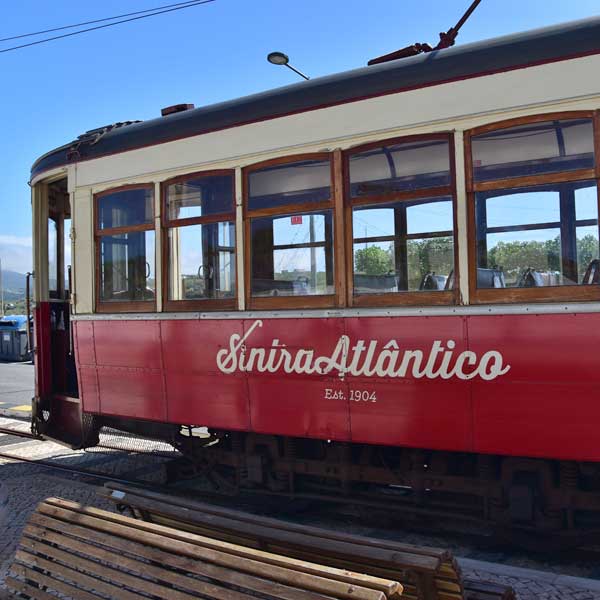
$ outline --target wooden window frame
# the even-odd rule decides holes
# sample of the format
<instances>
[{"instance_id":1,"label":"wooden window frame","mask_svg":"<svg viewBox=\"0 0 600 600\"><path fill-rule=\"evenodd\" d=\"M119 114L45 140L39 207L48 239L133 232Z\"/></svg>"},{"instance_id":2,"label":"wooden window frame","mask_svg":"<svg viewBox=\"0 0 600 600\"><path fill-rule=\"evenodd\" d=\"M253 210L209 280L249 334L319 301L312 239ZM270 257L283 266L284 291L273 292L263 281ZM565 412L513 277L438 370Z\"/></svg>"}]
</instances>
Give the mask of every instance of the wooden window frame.
<instances>
[{"instance_id":1,"label":"wooden window frame","mask_svg":"<svg viewBox=\"0 0 600 600\"><path fill-rule=\"evenodd\" d=\"M104 190L93 195L94 227L95 259L95 312L100 313L139 312L156 312L156 295L160 292L155 288L155 296L153 301L101 301L100 296L100 238L110 235L116 235L144 231L155 231L154 183L147 184L132 184ZM132 191L138 189L150 190L152 194L152 217L150 223L129 226L99 229L99 221L98 200L103 197L124 191ZM156 264L156 237L155 239L154 251Z\"/></svg>"},{"instance_id":2,"label":"wooden window frame","mask_svg":"<svg viewBox=\"0 0 600 600\"><path fill-rule=\"evenodd\" d=\"M268 160L248 166L243 169L243 199L245 292L246 308L254 310L289 309L314 309L344 306L343 287L340 280L343 276L344 257L343 252L343 224L340 219L342 198L340 186L341 180L337 174L341 169L340 151L291 155ZM332 210L333 254L333 277L334 293L325 295L284 296L276 297L253 297L251 284L252 270L252 260L251 219L301 213L310 213L321 210ZM325 201L305 203L291 203L285 206L249 210L249 174L273 166L312 160L330 162L330 184L331 194L329 199Z\"/></svg>"},{"instance_id":3,"label":"wooden window frame","mask_svg":"<svg viewBox=\"0 0 600 600\"><path fill-rule=\"evenodd\" d=\"M163 277L162 278L162 292L163 310L168 312L189 311L229 311L237 309L237 299L239 292L239 284L237 277L234 297L215 299L211 298L188 300L169 300L170 268L171 264L168 232L170 228L224 222L236 223L236 186L235 169L219 169L189 173L166 180L161 183L161 209L162 247L161 260ZM198 179L214 176L229 176L232 180L232 186L231 211L203 216L170 220L168 211L167 200L168 186L194 179ZM234 257L237 263L237 252L234 250ZM235 243L236 247L239 242L236 238Z\"/></svg>"},{"instance_id":4,"label":"wooden window frame","mask_svg":"<svg viewBox=\"0 0 600 600\"><path fill-rule=\"evenodd\" d=\"M598 228L600 240L600 110L586 110L582 111L565 111L534 115L509 119L473 128L464 132L465 174L467 197L469 287L470 304L490 304L600 300L600 286L588 285L570 285L526 288L497 288L489 289L477 287L477 238L475 198L477 192L519 188L591 180L595 180L598 200ZM577 119L591 119L593 127L594 161L594 168L533 175L479 182L474 182L473 171L472 138L485 133L522 125L557 120L575 120Z\"/></svg>"},{"instance_id":5,"label":"wooden window frame","mask_svg":"<svg viewBox=\"0 0 600 600\"><path fill-rule=\"evenodd\" d=\"M381 140L354 147L343 152L343 171L345 196L346 246L346 272L347 300L348 306L365 307L451 305L460 303L460 276L459 261L455 153L453 132L448 131L428 134L405 136ZM379 205L387 203L417 200L437 197L448 197L452 200L453 220L453 254L454 266L452 290L430 291L404 291L363 294L354 295L354 274L353 251L354 240L353 227L353 208L358 206ZM448 145L450 180L449 185L414 190L406 192L390 192L353 199L351 195L350 174L350 158L355 154L384 146L429 140L447 141Z\"/></svg>"}]
</instances>

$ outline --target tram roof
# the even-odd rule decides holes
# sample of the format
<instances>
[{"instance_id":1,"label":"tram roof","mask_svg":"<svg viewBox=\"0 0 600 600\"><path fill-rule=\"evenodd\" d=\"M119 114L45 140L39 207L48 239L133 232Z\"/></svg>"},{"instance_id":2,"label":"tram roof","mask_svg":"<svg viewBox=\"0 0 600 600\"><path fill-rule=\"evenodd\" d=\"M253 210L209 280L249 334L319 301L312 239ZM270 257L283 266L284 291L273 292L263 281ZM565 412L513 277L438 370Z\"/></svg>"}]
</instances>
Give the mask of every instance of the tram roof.
<instances>
[{"instance_id":1,"label":"tram roof","mask_svg":"<svg viewBox=\"0 0 600 600\"><path fill-rule=\"evenodd\" d=\"M31 171L32 178L42 172L74 162L100 157L254 122L427 86L591 54L600 53L600 16L490 39L330 75L219 103L140 122L119 123L87 132L74 141L48 152L35 162Z\"/></svg>"}]
</instances>

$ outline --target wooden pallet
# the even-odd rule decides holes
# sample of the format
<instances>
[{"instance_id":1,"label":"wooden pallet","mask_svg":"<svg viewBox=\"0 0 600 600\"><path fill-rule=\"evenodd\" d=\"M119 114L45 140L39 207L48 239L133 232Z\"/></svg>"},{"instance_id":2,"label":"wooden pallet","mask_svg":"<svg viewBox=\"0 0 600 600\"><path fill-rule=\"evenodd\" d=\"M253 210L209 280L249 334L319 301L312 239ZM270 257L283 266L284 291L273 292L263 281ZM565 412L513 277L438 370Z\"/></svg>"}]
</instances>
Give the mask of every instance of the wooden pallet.
<instances>
[{"instance_id":1,"label":"wooden pallet","mask_svg":"<svg viewBox=\"0 0 600 600\"><path fill-rule=\"evenodd\" d=\"M5 581L9 588L25 597L46 600L61 598L96 600L109 598L117 600L162 599L267 600L382 600L399 598L403 587L396 581L296 559L146 522L56 498L50 498L40 504L26 525L8 576Z\"/></svg>"},{"instance_id":2,"label":"wooden pallet","mask_svg":"<svg viewBox=\"0 0 600 600\"><path fill-rule=\"evenodd\" d=\"M414 600L513 600L515 596L511 587L464 580L457 564L451 553L443 549L424 547L347 534L315 527L295 524L200 502L117 484L108 483L101 493L120 506L130 508L136 517L150 522L163 524L242 545L279 553L302 560L313 561L339 568L363 572L378 577L400 581L404 589L402 597Z\"/></svg>"}]
</instances>

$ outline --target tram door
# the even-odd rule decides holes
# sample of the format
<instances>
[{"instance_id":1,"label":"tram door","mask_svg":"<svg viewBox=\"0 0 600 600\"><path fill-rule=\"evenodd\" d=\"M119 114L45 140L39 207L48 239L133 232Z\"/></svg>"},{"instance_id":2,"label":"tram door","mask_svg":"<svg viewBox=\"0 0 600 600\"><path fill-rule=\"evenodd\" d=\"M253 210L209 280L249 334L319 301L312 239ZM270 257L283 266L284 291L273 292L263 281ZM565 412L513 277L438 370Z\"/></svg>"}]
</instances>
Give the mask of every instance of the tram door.
<instances>
[{"instance_id":1,"label":"tram door","mask_svg":"<svg viewBox=\"0 0 600 600\"><path fill-rule=\"evenodd\" d=\"M66 178L46 184L38 184L34 189L33 203L34 225L34 312L36 383L36 396L38 413L52 413L52 405L70 398L76 399L78 395L70 317L71 212Z\"/></svg>"}]
</instances>

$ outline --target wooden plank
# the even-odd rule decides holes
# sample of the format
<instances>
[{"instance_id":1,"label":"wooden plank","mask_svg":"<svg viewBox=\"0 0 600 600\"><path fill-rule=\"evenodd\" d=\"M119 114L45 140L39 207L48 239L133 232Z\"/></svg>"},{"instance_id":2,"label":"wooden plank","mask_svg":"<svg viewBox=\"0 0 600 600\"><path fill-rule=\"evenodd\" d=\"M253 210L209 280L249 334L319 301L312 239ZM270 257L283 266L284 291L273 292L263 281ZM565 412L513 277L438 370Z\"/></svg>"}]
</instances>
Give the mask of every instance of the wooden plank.
<instances>
[{"instance_id":1,"label":"wooden plank","mask_svg":"<svg viewBox=\"0 0 600 600\"><path fill-rule=\"evenodd\" d=\"M332 573L336 570L309 563L302 563L310 573L294 570L291 559L208 539L194 534L187 534L158 525L137 521L95 509L87 508L75 513L59 506L44 503L37 508L39 512L61 520L87 526L94 529L136 541L141 541L170 552L177 553L256 575L262 577L298 587L343 598L360 598L366 600L383 600L383 594L379 591L325 577L327 572ZM233 551L228 553L223 549L230 546ZM135 528L131 524L140 524L145 527ZM203 542L202 546L193 542ZM102 518L104 514L111 518ZM321 573L320 577L312 573ZM340 572L340 576L349 576ZM392 588L395 582L390 582Z\"/></svg>"},{"instance_id":2,"label":"wooden plank","mask_svg":"<svg viewBox=\"0 0 600 600\"><path fill-rule=\"evenodd\" d=\"M18 593L23 594L34 600L55 600L56 596L52 595L41 589L34 587L23 581L18 580L9 576L6 577L4 582L7 587Z\"/></svg>"},{"instance_id":3,"label":"wooden plank","mask_svg":"<svg viewBox=\"0 0 600 600\"><path fill-rule=\"evenodd\" d=\"M193 597L197 598L197 593L220 600L251 600L251 596L221 587L177 574L170 571L89 545L82 549L79 543L71 544L77 552L81 552L104 561L110 564L101 564L70 553L39 541L23 538L20 545L34 554L42 554L63 562L75 565L93 575L108 578L112 581L149 594L174 600L186 600ZM120 572L123 568L173 584L188 590L188 592L181 592L130 574ZM64 546L65 538L57 542ZM54 538L60 538L60 534Z\"/></svg>"},{"instance_id":4,"label":"wooden plank","mask_svg":"<svg viewBox=\"0 0 600 600\"><path fill-rule=\"evenodd\" d=\"M57 521L57 527L63 526L60 533L37 526L30 523L24 528L24 534L28 536L76 549L86 554L93 548L93 555L100 559L102 550L98 547L82 547L76 539L97 542L111 546L113 555L118 550L119 562L124 565L132 559L126 559L125 553L173 568L219 581L231 585L237 586L260 593L275 595L283 600L322 600L325 596L313 592L292 588L278 583L257 578L221 567L166 553L154 548L70 524L65 524ZM148 563L141 563L146 571ZM209 593L203 590L203 594L209 597ZM221 595L216 594L215 598L220 599Z\"/></svg>"},{"instance_id":5,"label":"wooden plank","mask_svg":"<svg viewBox=\"0 0 600 600\"><path fill-rule=\"evenodd\" d=\"M24 565L17 564L13 564L10 569L12 573L45 586L69 597L79 600L98 600L99 596L83 590L67 582L56 579L50 576L30 568ZM60 575L69 578L66 573L67 569L61 570Z\"/></svg>"},{"instance_id":6,"label":"wooden plank","mask_svg":"<svg viewBox=\"0 0 600 600\"><path fill-rule=\"evenodd\" d=\"M185 515L164 524L171 527L181 528L181 522L189 523L193 526L202 525L210 530L207 535L223 540L224 536L219 532L225 532L230 539L233 534L235 544L244 544L244 539L256 539L266 543L275 542L280 545L290 544L296 547L304 547L309 548L318 547L320 552L340 556L353 556L359 553L362 561L375 564L390 563L402 568L409 568L431 572L435 571L440 565L440 560L436 557L419 555L379 548L372 545L362 545L312 536L302 533L270 528L259 523L253 524L241 521L235 521L215 515L205 515L201 513L193 515L186 511ZM135 502L135 507L151 514L153 523L160 523L156 516L169 517L176 511L171 512L169 508L162 503L141 498Z\"/></svg>"},{"instance_id":7,"label":"wooden plank","mask_svg":"<svg viewBox=\"0 0 600 600\"><path fill-rule=\"evenodd\" d=\"M129 496L133 496L132 501L134 505L138 498L151 499L163 503L169 507L177 507L185 510L185 514L194 516L194 513L205 513L228 518L239 521L249 522L284 530L307 534L314 537L325 538L381 548L385 548L399 553L404 552L436 557L443 561L448 560L450 555L447 550L438 548L396 542L392 541L354 535L307 525L299 525L257 515L174 496L167 496L161 493L108 482L99 492L113 502L127 504ZM125 493L125 497L120 496L114 497L110 494L114 491ZM111 490L107 495L104 490Z\"/></svg>"},{"instance_id":8,"label":"wooden plank","mask_svg":"<svg viewBox=\"0 0 600 600\"><path fill-rule=\"evenodd\" d=\"M382 590L386 593L393 593L396 587L394 580L387 580L383 581L356 573L349 573L310 562L296 560L283 556L259 550L242 547L238 545L220 541L209 537L192 534L187 534L178 530L159 525L132 519L97 509L87 507L78 513L102 517L109 521L153 533L159 527L161 533L166 533L171 537L187 542L194 541L205 547L268 563L286 568L293 568L304 573L327 577L342 582L356 584L357 579L361 579L361 585L375 589ZM50 504L59 507L66 506L64 501ZM380 559L377 555L374 559Z\"/></svg>"},{"instance_id":9,"label":"wooden plank","mask_svg":"<svg viewBox=\"0 0 600 600\"><path fill-rule=\"evenodd\" d=\"M106 594L113 598L117 598L120 600L139 600L140 597L138 593L134 593L108 582L89 575L84 574L81 569L85 568L85 561L70 554L70 563L77 568L75 569L65 565L60 565L55 562L28 552L22 549L17 549L14 559L30 567L43 569L47 571L51 574L58 574L78 586L82 586L96 592ZM106 571L103 577L113 577L112 571L105 566ZM74 598L80 598L77 594Z\"/></svg>"}]
</instances>

